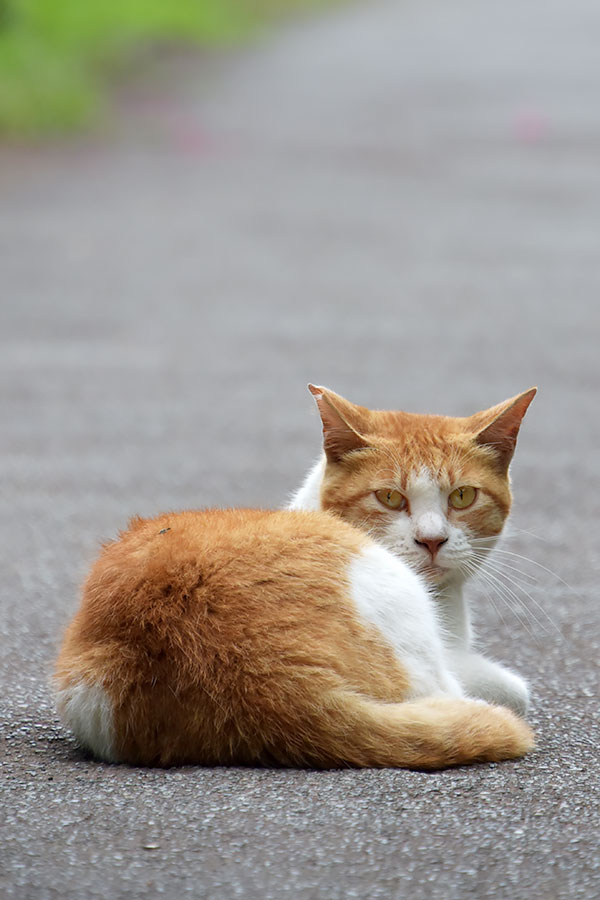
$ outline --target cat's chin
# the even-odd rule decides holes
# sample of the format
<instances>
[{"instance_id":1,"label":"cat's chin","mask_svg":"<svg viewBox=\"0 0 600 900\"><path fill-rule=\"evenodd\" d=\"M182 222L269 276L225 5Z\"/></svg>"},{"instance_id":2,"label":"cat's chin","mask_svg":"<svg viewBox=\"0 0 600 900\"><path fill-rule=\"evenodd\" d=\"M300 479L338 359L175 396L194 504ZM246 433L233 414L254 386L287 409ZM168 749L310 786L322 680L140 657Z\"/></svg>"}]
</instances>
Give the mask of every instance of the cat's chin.
<instances>
[{"instance_id":1,"label":"cat's chin","mask_svg":"<svg viewBox=\"0 0 600 900\"><path fill-rule=\"evenodd\" d=\"M437 588L447 584L456 579L456 571L451 569L436 565L431 565L420 568L420 573L427 583Z\"/></svg>"},{"instance_id":2,"label":"cat's chin","mask_svg":"<svg viewBox=\"0 0 600 900\"><path fill-rule=\"evenodd\" d=\"M430 585L437 588L457 580L457 569L431 563L430 564L424 563L421 559L417 560L409 556L405 556L398 552L396 548L390 547L391 552L398 556L411 568L415 571Z\"/></svg>"},{"instance_id":3,"label":"cat's chin","mask_svg":"<svg viewBox=\"0 0 600 900\"><path fill-rule=\"evenodd\" d=\"M422 573L426 580L438 584L444 580L448 580L451 574L449 570L443 568L438 566L428 566Z\"/></svg>"}]
</instances>

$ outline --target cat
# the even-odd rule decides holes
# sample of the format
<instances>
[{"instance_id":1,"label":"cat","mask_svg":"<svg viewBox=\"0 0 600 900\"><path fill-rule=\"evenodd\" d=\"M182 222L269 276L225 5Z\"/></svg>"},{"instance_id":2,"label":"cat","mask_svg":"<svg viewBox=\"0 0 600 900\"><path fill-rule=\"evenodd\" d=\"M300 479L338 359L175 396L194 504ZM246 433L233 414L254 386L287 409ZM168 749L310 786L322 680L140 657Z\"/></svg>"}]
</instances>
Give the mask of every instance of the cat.
<instances>
[{"instance_id":1,"label":"cat","mask_svg":"<svg viewBox=\"0 0 600 900\"><path fill-rule=\"evenodd\" d=\"M468 695L509 707L523 716L529 705L529 689L524 679L473 650L474 636L463 589L466 579L477 570L493 548L509 514L512 499L508 472L521 421L537 390L533 388L494 407L465 419L371 410L353 404L328 389L309 385L323 421L324 451L289 504L289 509L328 510L362 529L424 576L429 585L443 628L446 659Z\"/></svg>"},{"instance_id":2,"label":"cat","mask_svg":"<svg viewBox=\"0 0 600 900\"><path fill-rule=\"evenodd\" d=\"M354 406L327 389L312 388L323 418L325 455L305 481L288 510L204 510L165 514L151 519L134 518L124 532L104 546L84 585L81 605L66 632L55 668L54 684L60 716L87 750L104 761L152 766L233 764L335 767L401 767L427 769L520 757L533 747L532 729L515 712L524 712L528 690L519 677L472 652L468 617L461 598L462 570L456 561L477 536L487 542L500 532L510 504L507 470L521 419L533 392L465 420L375 412Z\"/></svg>"}]
</instances>

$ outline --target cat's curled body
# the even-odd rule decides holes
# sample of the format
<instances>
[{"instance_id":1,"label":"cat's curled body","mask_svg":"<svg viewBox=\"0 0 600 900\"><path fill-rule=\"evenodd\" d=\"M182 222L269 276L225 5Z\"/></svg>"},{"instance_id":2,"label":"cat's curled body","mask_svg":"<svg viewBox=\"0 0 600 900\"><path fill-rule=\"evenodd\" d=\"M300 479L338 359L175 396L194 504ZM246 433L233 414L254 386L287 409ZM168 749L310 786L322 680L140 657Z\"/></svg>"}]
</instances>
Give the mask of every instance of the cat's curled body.
<instances>
[{"instance_id":1,"label":"cat's curled body","mask_svg":"<svg viewBox=\"0 0 600 900\"><path fill-rule=\"evenodd\" d=\"M434 531L435 517L411 539L425 545L432 558L430 567L409 564L365 531L376 532L373 521L345 522L332 501L346 481L358 510L366 497L355 492L360 465L391 449L373 434L361 433L347 421L352 411L337 395L315 389L323 417L327 463L319 483L319 503L330 508L310 511L207 510L167 514L150 520L134 519L126 532L105 546L85 584L81 607L67 630L54 676L59 712L83 745L100 759L146 765L213 764L277 764L321 767L390 766L429 768L521 756L534 744L529 726L509 709L474 698L490 693L471 684L457 661L455 634L432 583L442 581L434 560L446 538ZM373 490L393 492L390 472L378 465ZM498 455L499 438L495 432L490 438ZM482 442L483 454L492 465L495 461Z\"/></svg>"}]
</instances>

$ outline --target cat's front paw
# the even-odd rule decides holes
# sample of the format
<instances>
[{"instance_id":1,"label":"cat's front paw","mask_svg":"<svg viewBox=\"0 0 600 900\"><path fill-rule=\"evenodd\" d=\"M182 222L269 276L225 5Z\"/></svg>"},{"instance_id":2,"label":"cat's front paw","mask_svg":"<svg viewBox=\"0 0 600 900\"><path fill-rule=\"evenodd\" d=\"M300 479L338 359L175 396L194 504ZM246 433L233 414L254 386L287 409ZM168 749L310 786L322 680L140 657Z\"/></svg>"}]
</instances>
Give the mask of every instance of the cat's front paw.
<instances>
[{"instance_id":1,"label":"cat's front paw","mask_svg":"<svg viewBox=\"0 0 600 900\"><path fill-rule=\"evenodd\" d=\"M500 665L478 654L461 652L451 653L450 666L457 677L466 693L473 697L481 699L491 703L508 707L520 716L524 716L529 708L530 691L527 683L523 678Z\"/></svg>"},{"instance_id":2,"label":"cat's front paw","mask_svg":"<svg viewBox=\"0 0 600 900\"><path fill-rule=\"evenodd\" d=\"M520 676L502 667L498 667L502 669L502 681L498 683L498 692L497 697L493 699L493 702L507 707L511 709L520 716L525 716L528 710L530 702L530 691L527 682Z\"/></svg>"}]
</instances>

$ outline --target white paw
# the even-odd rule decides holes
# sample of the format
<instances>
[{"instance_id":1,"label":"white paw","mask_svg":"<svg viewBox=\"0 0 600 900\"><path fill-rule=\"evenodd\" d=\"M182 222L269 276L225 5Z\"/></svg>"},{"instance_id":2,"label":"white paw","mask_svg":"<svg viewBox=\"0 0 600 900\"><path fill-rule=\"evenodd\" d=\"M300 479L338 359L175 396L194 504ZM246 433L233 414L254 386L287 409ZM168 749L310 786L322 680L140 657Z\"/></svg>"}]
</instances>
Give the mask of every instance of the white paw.
<instances>
[{"instance_id":1,"label":"white paw","mask_svg":"<svg viewBox=\"0 0 600 900\"><path fill-rule=\"evenodd\" d=\"M505 706L522 716L526 715L529 705L529 689L525 680L518 675L500 665L477 654L461 652L456 652L451 655L450 666L464 689L470 696L481 699L494 704Z\"/></svg>"},{"instance_id":2,"label":"white paw","mask_svg":"<svg viewBox=\"0 0 600 900\"><path fill-rule=\"evenodd\" d=\"M522 716L526 714L529 707L530 697L530 693L528 685L524 679L512 672L508 670L498 666L502 673L502 681L498 683L498 696L492 701L498 704L508 707L518 714Z\"/></svg>"}]
</instances>

